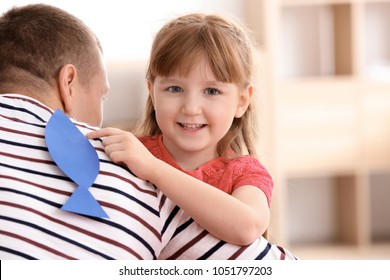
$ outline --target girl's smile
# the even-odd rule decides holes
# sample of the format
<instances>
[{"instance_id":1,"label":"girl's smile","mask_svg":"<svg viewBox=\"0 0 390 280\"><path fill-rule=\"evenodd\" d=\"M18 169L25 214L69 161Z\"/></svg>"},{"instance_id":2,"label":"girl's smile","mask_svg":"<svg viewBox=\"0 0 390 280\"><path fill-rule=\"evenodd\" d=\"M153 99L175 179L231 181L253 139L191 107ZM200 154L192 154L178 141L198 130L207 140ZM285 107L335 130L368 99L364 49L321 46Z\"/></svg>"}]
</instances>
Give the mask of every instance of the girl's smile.
<instances>
[{"instance_id":1,"label":"girl's smile","mask_svg":"<svg viewBox=\"0 0 390 280\"><path fill-rule=\"evenodd\" d=\"M205 124L201 124L185 123L179 123L178 121L178 123L184 130L189 131L197 131L205 127L207 125Z\"/></svg>"}]
</instances>

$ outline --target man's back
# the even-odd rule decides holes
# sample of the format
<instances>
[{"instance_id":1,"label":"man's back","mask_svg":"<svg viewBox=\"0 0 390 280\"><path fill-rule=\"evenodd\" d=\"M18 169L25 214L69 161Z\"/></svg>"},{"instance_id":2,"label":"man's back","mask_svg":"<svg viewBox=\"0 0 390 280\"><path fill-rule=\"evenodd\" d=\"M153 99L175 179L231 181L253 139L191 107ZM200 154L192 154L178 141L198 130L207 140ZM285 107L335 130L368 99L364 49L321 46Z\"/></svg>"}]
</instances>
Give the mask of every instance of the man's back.
<instances>
[{"instance_id":1,"label":"man's back","mask_svg":"<svg viewBox=\"0 0 390 280\"><path fill-rule=\"evenodd\" d=\"M60 207L66 202L77 186L56 165L51 158L44 139L45 125L53 113L49 108L33 99L20 95L6 94L0 96L0 222L0 259L6 258L51 259L61 258L72 259L156 259L162 246L160 233L163 226L159 211L161 197L153 185L144 182L131 175L127 170L109 161L98 141L92 141L100 159L100 172L90 191L108 214L109 219L96 218L79 215L61 210ZM91 129L79 124L78 128L85 133Z\"/></svg>"}]
</instances>

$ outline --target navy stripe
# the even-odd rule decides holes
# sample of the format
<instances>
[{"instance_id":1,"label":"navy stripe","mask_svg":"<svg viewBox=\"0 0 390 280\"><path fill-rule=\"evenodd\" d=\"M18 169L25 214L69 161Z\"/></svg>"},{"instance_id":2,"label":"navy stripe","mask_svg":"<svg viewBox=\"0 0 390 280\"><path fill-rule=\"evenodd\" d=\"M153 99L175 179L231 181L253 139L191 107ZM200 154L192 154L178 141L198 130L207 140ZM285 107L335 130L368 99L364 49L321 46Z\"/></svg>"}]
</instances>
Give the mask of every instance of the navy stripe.
<instances>
[{"instance_id":1,"label":"navy stripe","mask_svg":"<svg viewBox=\"0 0 390 280\"><path fill-rule=\"evenodd\" d=\"M207 259L213 254L226 244L227 243L223 241L219 241L219 242L204 254L197 259L200 260L205 260Z\"/></svg>"},{"instance_id":2,"label":"navy stripe","mask_svg":"<svg viewBox=\"0 0 390 280\"><path fill-rule=\"evenodd\" d=\"M26 113L34 117L38 120L42 122L43 123L45 123L45 120L44 120L36 114L26 109L17 107L2 103L0 103L0 107L2 107L10 110L14 110Z\"/></svg>"},{"instance_id":3,"label":"navy stripe","mask_svg":"<svg viewBox=\"0 0 390 280\"><path fill-rule=\"evenodd\" d=\"M30 145L22 143L10 141L8 140L0 139L0 143L4 143L10 145L22 147L27 148L39 150L48 151L48 148L46 147Z\"/></svg>"},{"instance_id":4,"label":"navy stripe","mask_svg":"<svg viewBox=\"0 0 390 280\"><path fill-rule=\"evenodd\" d=\"M173 238L177 235L184 230L194 222L194 221L191 217L190 219L178 227L177 228L174 233L172 237Z\"/></svg>"},{"instance_id":5,"label":"navy stripe","mask_svg":"<svg viewBox=\"0 0 390 280\"><path fill-rule=\"evenodd\" d=\"M175 207L171 213L170 214L166 222L165 222L161 232L161 236L163 236L169 225L172 221L173 219L179 211L181 209L177 206L175 206Z\"/></svg>"},{"instance_id":6,"label":"navy stripe","mask_svg":"<svg viewBox=\"0 0 390 280\"><path fill-rule=\"evenodd\" d=\"M18 194L26 196L34 199L49 205L59 209L60 207L61 209L62 205L46 199L40 197L29 193L24 192L9 188L0 187L0 191L7 191L9 192Z\"/></svg>"},{"instance_id":7,"label":"navy stripe","mask_svg":"<svg viewBox=\"0 0 390 280\"><path fill-rule=\"evenodd\" d=\"M45 173L29 169L18 167L10 165L4 164L5 163L0 163L0 166L2 166L16 170L18 170L24 172L30 173L46 177L48 177L63 180L68 181L72 181L69 177L57 175Z\"/></svg>"},{"instance_id":8,"label":"navy stripe","mask_svg":"<svg viewBox=\"0 0 390 280\"><path fill-rule=\"evenodd\" d=\"M23 253L19 251L14 250L6 247L0 246L0 251L2 251L10 253L24 258L30 260L37 260L37 259L27 254Z\"/></svg>"},{"instance_id":9,"label":"navy stripe","mask_svg":"<svg viewBox=\"0 0 390 280\"><path fill-rule=\"evenodd\" d=\"M267 241L267 246L265 248L255 259L256 260L261 260L267 255L271 248L271 244L268 242Z\"/></svg>"},{"instance_id":10,"label":"navy stripe","mask_svg":"<svg viewBox=\"0 0 390 280\"><path fill-rule=\"evenodd\" d=\"M21 121L17 122L19 121L13 121L17 123L23 123L21 124L33 126L45 129L46 128L46 124L43 125L32 123L25 121Z\"/></svg>"},{"instance_id":11,"label":"navy stripe","mask_svg":"<svg viewBox=\"0 0 390 280\"><path fill-rule=\"evenodd\" d=\"M157 216L159 216L159 211L151 207L146 203L127 193L115 188L99 184L93 184L93 188L94 186L95 188L109 191L122 195L131 200L135 202L153 214Z\"/></svg>"},{"instance_id":12,"label":"navy stripe","mask_svg":"<svg viewBox=\"0 0 390 280\"><path fill-rule=\"evenodd\" d=\"M20 220L4 216L0 216L0 219L6 220L12 222L24 225L38 230L52 236L69 243L82 248L86 250L102 257L109 260L113 260L113 258L105 254L91 248L73 240L66 237L60 235L52 231L46 229L35 224Z\"/></svg>"},{"instance_id":13,"label":"navy stripe","mask_svg":"<svg viewBox=\"0 0 390 280\"><path fill-rule=\"evenodd\" d=\"M123 168L124 169L126 169L122 166L114 163L112 161L99 158L99 160L101 163L105 163L109 164L116 165ZM96 147L95 148L96 150Z\"/></svg>"}]
</instances>

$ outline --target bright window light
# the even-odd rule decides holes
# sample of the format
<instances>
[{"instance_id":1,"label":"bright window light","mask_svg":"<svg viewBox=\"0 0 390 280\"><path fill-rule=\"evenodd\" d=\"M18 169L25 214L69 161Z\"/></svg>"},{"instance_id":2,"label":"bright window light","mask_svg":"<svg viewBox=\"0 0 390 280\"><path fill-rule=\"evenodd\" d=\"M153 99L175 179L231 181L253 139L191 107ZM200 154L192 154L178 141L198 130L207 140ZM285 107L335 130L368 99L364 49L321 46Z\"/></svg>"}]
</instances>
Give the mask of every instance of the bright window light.
<instances>
[{"instance_id":1,"label":"bright window light","mask_svg":"<svg viewBox=\"0 0 390 280\"><path fill-rule=\"evenodd\" d=\"M123 0L88 1L76 0L70 0L66 1L58 0L29 1L25 0L0 1L0 14L13 6L17 6L34 3L45 3L59 7L77 16L85 22L97 35L101 41L103 46L106 60L112 61L121 60L144 60L148 57L151 44L155 33L167 20L184 13L193 12L212 12L230 15L237 17L242 16L242 5L240 0L215 0L211 1L207 0L166 0L162 1L158 0L127 1Z\"/></svg>"}]
</instances>

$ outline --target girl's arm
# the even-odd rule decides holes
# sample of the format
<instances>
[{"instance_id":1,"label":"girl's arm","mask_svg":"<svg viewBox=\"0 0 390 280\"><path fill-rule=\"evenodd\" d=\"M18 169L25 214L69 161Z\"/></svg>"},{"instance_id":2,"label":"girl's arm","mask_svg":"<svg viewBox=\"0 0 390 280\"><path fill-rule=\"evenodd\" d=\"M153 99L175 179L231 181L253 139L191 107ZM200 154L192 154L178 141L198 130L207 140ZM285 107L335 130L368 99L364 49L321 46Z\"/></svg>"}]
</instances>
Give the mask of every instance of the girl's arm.
<instances>
[{"instance_id":1,"label":"girl's arm","mask_svg":"<svg viewBox=\"0 0 390 280\"><path fill-rule=\"evenodd\" d=\"M261 190L253 186L241 186L230 195L169 165L153 156L147 149L133 134L114 128L105 128L88 134L88 138L103 138L103 144L107 153L114 162L123 163L140 178L152 182L169 198L181 208L201 226L216 237L229 243L240 245L248 245L261 236L267 229L269 222L270 214L266 196Z\"/></svg>"}]
</instances>

